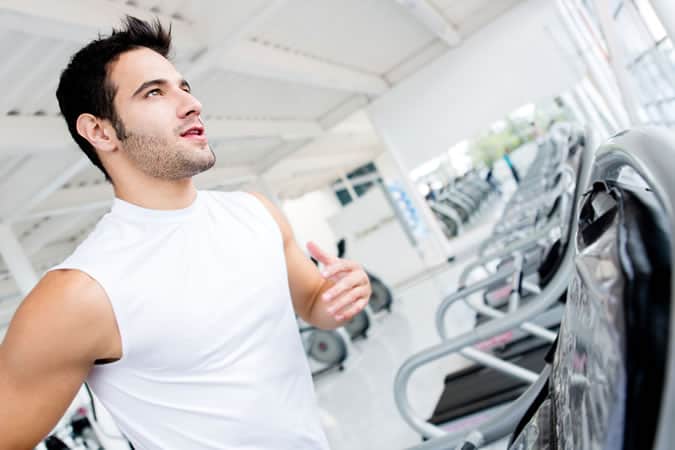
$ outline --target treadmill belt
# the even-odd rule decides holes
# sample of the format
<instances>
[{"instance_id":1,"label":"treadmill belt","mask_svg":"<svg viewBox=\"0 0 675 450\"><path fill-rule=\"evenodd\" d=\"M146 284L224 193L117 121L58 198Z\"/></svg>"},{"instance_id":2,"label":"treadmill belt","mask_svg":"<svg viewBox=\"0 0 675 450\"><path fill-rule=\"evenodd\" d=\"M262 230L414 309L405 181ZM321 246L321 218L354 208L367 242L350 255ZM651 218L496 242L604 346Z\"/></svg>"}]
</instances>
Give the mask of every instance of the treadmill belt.
<instances>
[{"instance_id":1,"label":"treadmill belt","mask_svg":"<svg viewBox=\"0 0 675 450\"><path fill-rule=\"evenodd\" d=\"M514 378L493 369L478 365L448 375L445 380L445 388L429 422L438 425L515 399L529 386L527 382ZM520 345L516 345L502 355L503 359L535 372L539 373L544 368L545 360L550 344L537 339L528 339ZM530 348L522 348L527 343Z\"/></svg>"}]
</instances>

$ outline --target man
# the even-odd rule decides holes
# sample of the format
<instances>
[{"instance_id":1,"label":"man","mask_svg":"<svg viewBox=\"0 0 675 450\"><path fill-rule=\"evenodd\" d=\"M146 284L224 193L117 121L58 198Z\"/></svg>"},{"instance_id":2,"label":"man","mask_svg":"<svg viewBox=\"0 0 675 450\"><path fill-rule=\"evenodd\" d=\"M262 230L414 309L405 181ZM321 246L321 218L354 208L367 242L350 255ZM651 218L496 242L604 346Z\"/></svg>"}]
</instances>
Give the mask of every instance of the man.
<instances>
[{"instance_id":1,"label":"man","mask_svg":"<svg viewBox=\"0 0 675 450\"><path fill-rule=\"evenodd\" d=\"M92 42L75 54L62 74L56 97L73 138L114 187L115 199L111 210L70 257L47 273L18 308L0 350L0 449L31 449L51 431L85 380L110 412L124 434L137 449L321 449L328 447L319 423L310 375L294 314L319 328L338 328L364 308L371 294L367 276L356 263L333 258L311 243L309 253L324 264L321 274L296 244L284 215L260 194L196 191L191 177L215 165L201 117L201 104L190 94L190 88L167 58L171 37L159 23L150 24L128 16L124 28Z\"/></svg>"}]
</instances>

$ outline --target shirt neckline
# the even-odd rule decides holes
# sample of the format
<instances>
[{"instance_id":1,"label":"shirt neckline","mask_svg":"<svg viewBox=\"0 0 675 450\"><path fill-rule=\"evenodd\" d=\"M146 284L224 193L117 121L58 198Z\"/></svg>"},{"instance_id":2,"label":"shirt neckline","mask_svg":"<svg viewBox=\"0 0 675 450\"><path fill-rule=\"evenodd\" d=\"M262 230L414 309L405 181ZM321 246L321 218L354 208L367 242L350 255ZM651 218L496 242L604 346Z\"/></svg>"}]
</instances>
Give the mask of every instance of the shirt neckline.
<instances>
[{"instance_id":1,"label":"shirt neckline","mask_svg":"<svg viewBox=\"0 0 675 450\"><path fill-rule=\"evenodd\" d=\"M195 198L191 204L185 208L165 210L147 208L128 202L117 197L114 198L111 210L111 214L121 216L126 218L144 221L178 221L186 219L194 215L197 210L200 203L201 194L198 190Z\"/></svg>"}]
</instances>

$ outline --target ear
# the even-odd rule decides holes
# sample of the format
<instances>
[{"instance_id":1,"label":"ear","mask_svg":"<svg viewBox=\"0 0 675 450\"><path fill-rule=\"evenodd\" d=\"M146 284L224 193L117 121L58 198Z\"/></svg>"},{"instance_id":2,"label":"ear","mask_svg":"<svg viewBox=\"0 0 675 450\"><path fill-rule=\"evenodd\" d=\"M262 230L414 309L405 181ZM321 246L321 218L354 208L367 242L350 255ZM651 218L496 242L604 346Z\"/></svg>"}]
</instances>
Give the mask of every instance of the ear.
<instances>
[{"instance_id":1,"label":"ear","mask_svg":"<svg viewBox=\"0 0 675 450\"><path fill-rule=\"evenodd\" d=\"M89 142L96 150L106 152L113 152L117 148L118 142L117 137L112 126L109 121L98 118L92 114L84 113L77 118L76 124L76 128L79 134Z\"/></svg>"}]
</instances>

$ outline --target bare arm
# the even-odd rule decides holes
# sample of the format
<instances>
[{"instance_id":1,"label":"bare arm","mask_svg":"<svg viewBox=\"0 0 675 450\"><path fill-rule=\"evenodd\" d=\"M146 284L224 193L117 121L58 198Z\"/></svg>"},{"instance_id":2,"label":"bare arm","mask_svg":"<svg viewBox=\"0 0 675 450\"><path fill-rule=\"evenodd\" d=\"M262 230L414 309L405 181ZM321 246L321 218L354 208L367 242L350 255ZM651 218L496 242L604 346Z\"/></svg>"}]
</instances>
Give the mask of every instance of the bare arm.
<instances>
[{"instance_id":1,"label":"bare arm","mask_svg":"<svg viewBox=\"0 0 675 450\"><path fill-rule=\"evenodd\" d=\"M74 398L96 359L119 356L114 354L119 350L113 331L118 333L111 307L103 290L95 281L78 271L55 271L47 274L24 300L10 323L5 339L0 347L0 449L32 449L52 430Z\"/></svg>"},{"instance_id":2,"label":"bare arm","mask_svg":"<svg viewBox=\"0 0 675 450\"><path fill-rule=\"evenodd\" d=\"M370 282L365 272L356 262L331 257L314 245L309 248L314 257L324 264L325 277L320 273L318 269L302 251L295 240L289 223L278 208L262 195L253 193L266 207L278 224L283 238L290 290L295 311L305 321L314 326L325 329L332 329L343 325L350 320L367 305L371 293Z\"/></svg>"}]
</instances>

